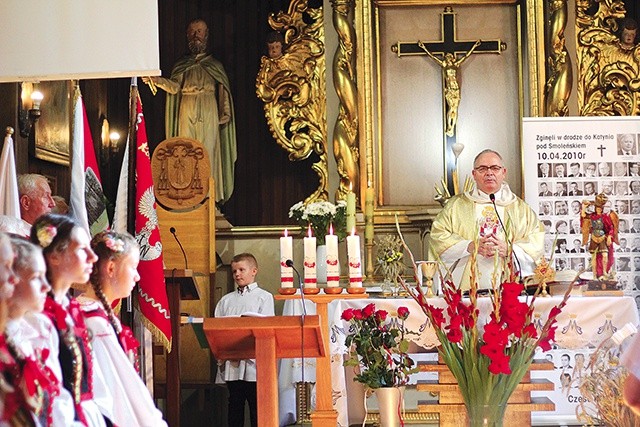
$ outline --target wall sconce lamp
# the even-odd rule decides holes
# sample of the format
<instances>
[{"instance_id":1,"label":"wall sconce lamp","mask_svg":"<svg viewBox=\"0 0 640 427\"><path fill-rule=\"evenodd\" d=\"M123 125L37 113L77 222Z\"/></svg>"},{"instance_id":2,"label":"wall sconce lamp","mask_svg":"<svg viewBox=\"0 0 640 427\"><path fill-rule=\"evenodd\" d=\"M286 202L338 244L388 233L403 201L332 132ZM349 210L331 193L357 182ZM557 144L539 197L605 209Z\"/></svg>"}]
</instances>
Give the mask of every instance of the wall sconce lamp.
<instances>
[{"instance_id":1,"label":"wall sconce lamp","mask_svg":"<svg viewBox=\"0 0 640 427\"><path fill-rule=\"evenodd\" d=\"M21 98L21 103L18 116L20 132L20 135L25 138L29 138L32 130L41 115L40 105L44 97L42 92L35 90L31 91L30 96L31 104L31 108L27 109L27 104L25 101L25 86L23 83L23 95Z\"/></svg>"},{"instance_id":2,"label":"wall sconce lamp","mask_svg":"<svg viewBox=\"0 0 640 427\"><path fill-rule=\"evenodd\" d=\"M114 131L110 133L109 137L111 145L111 150L115 153L118 149L118 143L120 139L120 135L119 133Z\"/></svg>"}]
</instances>

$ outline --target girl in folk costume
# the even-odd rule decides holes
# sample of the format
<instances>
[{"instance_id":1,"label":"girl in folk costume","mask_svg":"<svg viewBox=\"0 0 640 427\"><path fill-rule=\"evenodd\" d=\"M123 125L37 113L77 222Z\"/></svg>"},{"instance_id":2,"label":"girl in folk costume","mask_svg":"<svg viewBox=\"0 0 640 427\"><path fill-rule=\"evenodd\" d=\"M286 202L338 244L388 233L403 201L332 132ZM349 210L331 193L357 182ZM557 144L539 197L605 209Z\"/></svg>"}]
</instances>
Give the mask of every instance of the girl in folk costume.
<instances>
[{"instance_id":1,"label":"girl in folk costume","mask_svg":"<svg viewBox=\"0 0 640 427\"><path fill-rule=\"evenodd\" d=\"M152 426L166 426L161 413L155 406L145 385L138 374L137 352L139 345L128 327L122 325L112 310L112 306L115 301L128 297L140 277L137 268L140 258L139 247L132 235L106 231L94 236L91 242L92 249L99 257L90 279L91 285L84 294L78 298L89 329L93 335L92 350L96 363L93 373L94 390L99 394L103 388L113 396L112 406L103 406L99 403L104 414L119 427Z\"/></svg>"},{"instance_id":2,"label":"girl in folk costume","mask_svg":"<svg viewBox=\"0 0 640 427\"><path fill-rule=\"evenodd\" d=\"M4 333L8 312L7 302L13 295L16 277L13 271L13 264L15 256L8 237L0 232L0 333L0 381L0 426L11 426L16 425L35 426L35 419L31 413L31 408L27 403L23 389L20 385L23 384L21 367L9 348Z\"/></svg>"},{"instance_id":3,"label":"girl in folk costume","mask_svg":"<svg viewBox=\"0 0 640 427\"><path fill-rule=\"evenodd\" d=\"M15 254L13 269L17 276L17 281L13 295L7 302L8 316L5 332L5 337L9 352L16 360L21 380L20 389L28 406L41 425L51 425L53 421L53 410L52 402L59 395L61 385L56 378L52 370L46 366L44 362L48 357L48 349L43 351L34 349L33 342L43 333L39 326L43 324L42 312L47 294L51 289L46 279L46 267L41 248L21 238L17 237L11 239L12 248ZM73 419L73 411L70 418Z\"/></svg>"},{"instance_id":4,"label":"girl in folk costume","mask_svg":"<svg viewBox=\"0 0 640 427\"><path fill-rule=\"evenodd\" d=\"M46 362L71 396L71 407L74 411L74 423L87 426L102 426L111 425L110 421L104 418L95 400L110 400L111 395L94 396L92 382L93 359L90 350L89 335L78 302L66 295L73 283L86 283L89 279L93 264L98 259L90 246L90 239L86 231L73 219L64 215L46 214L37 219L31 229L31 241L42 247L47 269L47 277L52 289L46 299L43 312L46 316L45 332L33 345L43 350L47 349L51 353ZM69 411L68 399L55 398L53 402L53 425L68 426L68 421L63 418ZM61 389L61 397L66 394Z\"/></svg>"}]
</instances>

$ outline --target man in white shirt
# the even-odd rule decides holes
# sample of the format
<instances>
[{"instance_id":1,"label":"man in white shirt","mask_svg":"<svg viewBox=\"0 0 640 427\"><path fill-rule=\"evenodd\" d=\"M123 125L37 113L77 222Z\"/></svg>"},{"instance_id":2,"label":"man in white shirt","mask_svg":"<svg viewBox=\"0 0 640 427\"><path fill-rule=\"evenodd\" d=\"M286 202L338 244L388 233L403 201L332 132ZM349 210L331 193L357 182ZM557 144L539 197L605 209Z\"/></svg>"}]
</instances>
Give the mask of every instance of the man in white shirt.
<instances>
[{"instance_id":1,"label":"man in white shirt","mask_svg":"<svg viewBox=\"0 0 640 427\"><path fill-rule=\"evenodd\" d=\"M47 178L38 174L23 174L18 176L18 186L20 209L21 216L23 223L23 228L16 234L21 234L27 236L30 234L31 225L42 215L50 213L55 206L55 202L52 197L51 190Z\"/></svg>"},{"instance_id":2,"label":"man in white shirt","mask_svg":"<svg viewBox=\"0 0 640 427\"><path fill-rule=\"evenodd\" d=\"M253 255L248 253L237 254L232 260L231 265L233 277L238 289L223 296L216 306L214 316L219 317L228 317L241 316L247 313L254 315L274 316L274 300L272 295L267 291L259 287L255 280L258 270L257 261ZM236 360L218 361L219 371L219 377L226 382L229 392L228 427L244 427L245 401L249 406L251 427L257 427L257 404L256 371L255 360Z\"/></svg>"}]
</instances>

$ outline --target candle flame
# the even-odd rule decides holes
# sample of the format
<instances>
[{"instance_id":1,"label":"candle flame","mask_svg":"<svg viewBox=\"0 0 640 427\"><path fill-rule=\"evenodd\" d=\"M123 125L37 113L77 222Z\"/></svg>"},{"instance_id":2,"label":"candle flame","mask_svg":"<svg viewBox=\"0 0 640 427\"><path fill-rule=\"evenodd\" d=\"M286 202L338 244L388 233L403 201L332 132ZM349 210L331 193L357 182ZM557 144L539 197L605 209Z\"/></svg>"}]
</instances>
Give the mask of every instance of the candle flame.
<instances>
[{"instance_id":1,"label":"candle flame","mask_svg":"<svg viewBox=\"0 0 640 427\"><path fill-rule=\"evenodd\" d=\"M355 236L356 232L356 228L354 226L351 231L351 236Z\"/></svg>"},{"instance_id":2,"label":"candle flame","mask_svg":"<svg viewBox=\"0 0 640 427\"><path fill-rule=\"evenodd\" d=\"M309 223L308 228L308 237L313 237L311 225Z\"/></svg>"},{"instance_id":3,"label":"candle flame","mask_svg":"<svg viewBox=\"0 0 640 427\"><path fill-rule=\"evenodd\" d=\"M333 235L333 225L334 224L330 223L329 231L329 235Z\"/></svg>"},{"instance_id":4,"label":"candle flame","mask_svg":"<svg viewBox=\"0 0 640 427\"><path fill-rule=\"evenodd\" d=\"M352 182L350 182L349 185L349 190L351 193L352 189Z\"/></svg>"},{"instance_id":5,"label":"candle flame","mask_svg":"<svg viewBox=\"0 0 640 427\"><path fill-rule=\"evenodd\" d=\"M286 227L284 230L284 237L288 237L288 230Z\"/></svg>"},{"instance_id":6,"label":"candle flame","mask_svg":"<svg viewBox=\"0 0 640 427\"><path fill-rule=\"evenodd\" d=\"M367 185L369 189L370 187L371 189L372 183L371 185L371 181L368 181Z\"/></svg>"}]
</instances>

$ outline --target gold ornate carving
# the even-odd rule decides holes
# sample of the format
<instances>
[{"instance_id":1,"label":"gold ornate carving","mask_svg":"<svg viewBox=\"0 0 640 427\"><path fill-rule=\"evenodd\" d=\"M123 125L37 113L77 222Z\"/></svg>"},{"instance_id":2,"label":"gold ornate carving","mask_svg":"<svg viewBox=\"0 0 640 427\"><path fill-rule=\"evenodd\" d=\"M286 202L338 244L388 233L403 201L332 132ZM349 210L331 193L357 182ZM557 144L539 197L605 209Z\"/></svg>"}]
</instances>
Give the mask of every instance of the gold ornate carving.
<instances>
[{"instance_id":1,"label":"gold ornate carving","mask_svg":"<svg viewBox=\"0 0 640 427\"><path fill-rule=\"evenodd\" d=\"M639 44L629 47L623 46L616 34L619 20L625 17L626 11L622 0L579 0L576 5L576 19L578 47L578 68L580 75L578 83L578 108L581 116L639 115L640 111Z\"/></svg>"},{"instance_id":2,"label":"gold ornate carving","mask_svg":"<svg viewBox=\"0 0 640 427\"><path fill-rule=\"evenodd\" d=\"M320 159L311 167L319 175L319 187L305 199L305 203L328 199L328 175L326 121L326 107L324 31L322 8L314 9L308 7L306 0L292 0L287 13L281 12L269 18L269 24L275 30L283 33L286 46L282 56L276 58L262 57L260 70L256 80L256 91L258 96L264 103L265 114L271 132L277 143L288 151L291 162L308 158L313 152ZM306 16L312 22L308 24L302 19Z\"/></svg>"},{"instance_id":3,"label":"gold ornate carving","mask_svg":"<svg viewBox=\"0 0 640 427\"><path fill-rule=\"evenodd\" d=\"M335 199L345 199L347 194L351 189L358 193L359 169L358 128L358 107L356 79L355 45L356 39L355 30L352 24L354 3L350 0L332 0L333 14L333 23L339 38L339 44L335 53L333 65L333 74L334 86L340 100L338 117L334 128L333 145L334 154L340 179L339 187Z\"/></svg>"},{"instance_id":4,"label":"gold ornate carving","mask_svg":"<svg viewBox=\"0 0 640 427\"><path fill-rule=\"evenodd\" d=\"M568 101L571 91L573 77L572 73L571 60L565 44L565 38L564 34L567 22L567 0L553 0L549 2L549 15L548 38L549 42L548 73L548 79L546 84L545 103L545 115L551 117L568 116Z\"/></svg>"},{"instance_id":5,"label":"gold ornate carving","mask_svg":"<svg viewBox=\"0 0 640 427\"><path fill-rule=\"evenodd\" d=\"M183 209L192 207L202 202L209 192L207 177L210 175L208 155L202 143L193 139L181 137L176 137L161 142L153 152L152 161L152 172L155 185L155 195L158 202L165 207L175 209Z\"/></svg>"}]
</instances>

